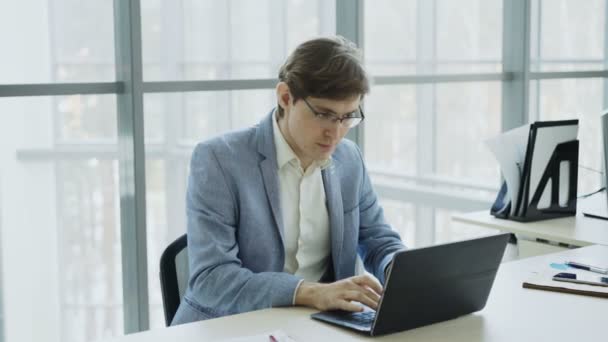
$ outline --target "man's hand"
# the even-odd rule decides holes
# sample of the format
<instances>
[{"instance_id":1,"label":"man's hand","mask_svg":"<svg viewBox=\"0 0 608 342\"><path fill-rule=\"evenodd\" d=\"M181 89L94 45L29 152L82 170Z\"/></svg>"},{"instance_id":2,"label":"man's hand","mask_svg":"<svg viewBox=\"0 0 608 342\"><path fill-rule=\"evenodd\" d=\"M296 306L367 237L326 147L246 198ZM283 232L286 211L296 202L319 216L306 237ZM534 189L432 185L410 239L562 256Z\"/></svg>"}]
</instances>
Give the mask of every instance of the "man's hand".
<instances>
[{"instance_id":1,"label":"man's hand","mask_svg":"<svg viewBox=\"0 0 608 342\"><path fill-rule=\"evenodd\" d=\"M375 310L377 309L378 303L380 296L383 291L381 284L375 279L367 275L361 275L348 278L328 284L303 282L297 290L295 304L302 305L315 308L322 311L337 309L356 312L363 311L363 306L351 302L353 301L359 302Z\"/></svg>"}]
</instances>

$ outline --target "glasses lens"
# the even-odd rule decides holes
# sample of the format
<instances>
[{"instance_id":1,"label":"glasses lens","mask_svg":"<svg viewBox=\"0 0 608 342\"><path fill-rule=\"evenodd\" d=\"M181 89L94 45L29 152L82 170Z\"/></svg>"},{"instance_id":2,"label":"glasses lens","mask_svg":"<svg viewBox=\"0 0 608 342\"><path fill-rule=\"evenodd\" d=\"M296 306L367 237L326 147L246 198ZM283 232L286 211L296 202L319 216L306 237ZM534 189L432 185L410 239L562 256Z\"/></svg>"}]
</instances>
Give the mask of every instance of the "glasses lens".
<instances>
[{"instance_id":1,"label":"glasses lens","mask_svg":"<svg viewBox=\"0 0 608 342\"><path fill-rule=\"evenodd\" d=\"M344 120L344 125L351 128L357 126L362 120L362 118L361 117L357 117L355 118L351 118Z\"/></svg>"}]
</instances>

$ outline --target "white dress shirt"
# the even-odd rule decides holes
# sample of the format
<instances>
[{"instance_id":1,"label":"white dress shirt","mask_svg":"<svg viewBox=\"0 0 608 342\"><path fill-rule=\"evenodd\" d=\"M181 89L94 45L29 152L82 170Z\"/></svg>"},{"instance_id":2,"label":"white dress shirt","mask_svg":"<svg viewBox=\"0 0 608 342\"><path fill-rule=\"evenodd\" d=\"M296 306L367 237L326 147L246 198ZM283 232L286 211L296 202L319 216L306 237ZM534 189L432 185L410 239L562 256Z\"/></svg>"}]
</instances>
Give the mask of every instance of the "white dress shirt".
<instances>
[{"instance_id":1,"label":"white dress shirt","mask_svg":"<svg viewBox=\"0 0 608 342\"><path fill-rule=\"evenodd\" d=\"M285 250L285 272L299 276L308 281L317 282L325 272L330 261L330 233L328 213L326 205L326 199L321 170L331 165L331 159L323 161L315 161L304 171L299 160L285 139L278 127L276 109L273 118L273 131L276 150L279 181L281 211L283 220L283 234Z\"/></svg>"}]
</instances>

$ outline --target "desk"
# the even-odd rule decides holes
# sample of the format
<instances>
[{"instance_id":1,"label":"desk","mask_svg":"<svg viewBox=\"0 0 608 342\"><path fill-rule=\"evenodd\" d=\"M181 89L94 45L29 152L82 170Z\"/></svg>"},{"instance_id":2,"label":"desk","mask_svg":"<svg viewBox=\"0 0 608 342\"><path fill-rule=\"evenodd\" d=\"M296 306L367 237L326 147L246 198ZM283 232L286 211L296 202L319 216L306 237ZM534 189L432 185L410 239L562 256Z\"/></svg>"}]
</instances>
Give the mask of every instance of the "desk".
<instances>
[{"instance_id":1,"label":"desk","mask_svg":"<svg viewBox=\"0 0 608 342\"><path fill-rule=\"evenodd\" d=\"M575 247L587 246L597 244L608 245L608 221L585 217L580 212L577 216L555 219L524 223L511 220L498 219L491 215L488 210L452 215L454 221L476 225L499 230L516 234L535 240L540 239L565 245Z\"/></svg>"},{"instance_id":2,"label":"desk","mask_svg":"<svg viewBox=\"0 0 608 342\"><path fill-rule=\"evenodd\" d=\"M279 329L285 332L297 341L488 341L549 341L554 342L593 341L606 341L608 333L605 329L607 323L608 299L527 289L521 287L530 272L557 260L587 256L608 261L608 246L596 245L502 264L500 268L486 307L483 311L456 319L395 334L387 335L372 339L343 329L312 320L308 317L314 310L303 308L275 308L134 334L115 339L114 342L215 341L227 338L256 335Z\"/></svg>"}]
</instances>

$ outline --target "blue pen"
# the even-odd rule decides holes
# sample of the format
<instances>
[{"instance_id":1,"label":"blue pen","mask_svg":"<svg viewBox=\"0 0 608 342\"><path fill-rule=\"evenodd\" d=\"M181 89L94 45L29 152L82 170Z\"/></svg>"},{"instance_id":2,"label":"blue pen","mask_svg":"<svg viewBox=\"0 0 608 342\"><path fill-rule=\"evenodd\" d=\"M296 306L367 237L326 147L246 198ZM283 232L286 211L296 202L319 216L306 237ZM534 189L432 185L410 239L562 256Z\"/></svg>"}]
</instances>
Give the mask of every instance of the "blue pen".
<instances>
[{"instance_id":1,"label":"blue pen","mask_svg":"<svg viewBox=\"0 0 608 342\"><path fill-rule=\"evenodd\" d=\"M581 269L597 273L604 274L608 274L608 269L593 266L580 263L571 261L567 261L566 264L571 267L579 269Z\"/></svg>"}]
</instances>

